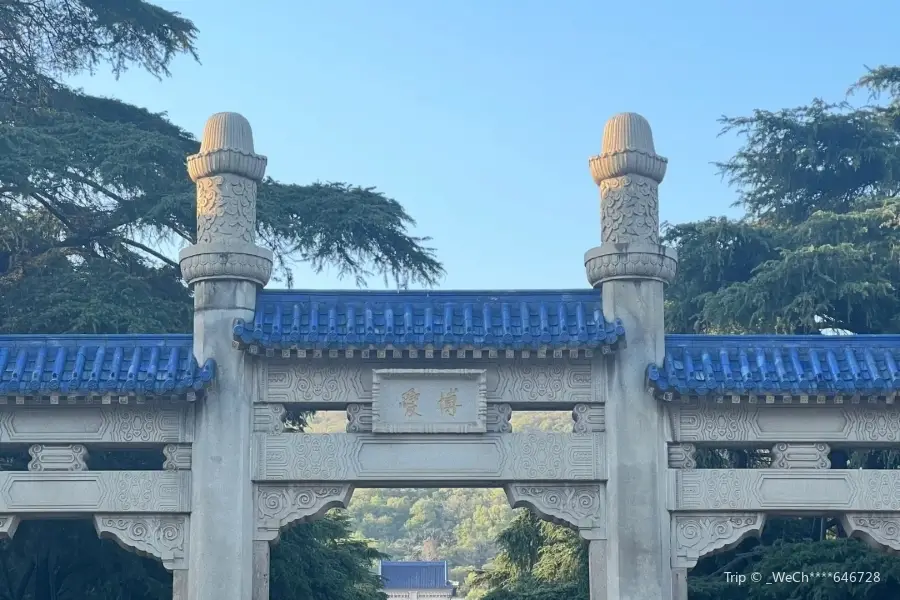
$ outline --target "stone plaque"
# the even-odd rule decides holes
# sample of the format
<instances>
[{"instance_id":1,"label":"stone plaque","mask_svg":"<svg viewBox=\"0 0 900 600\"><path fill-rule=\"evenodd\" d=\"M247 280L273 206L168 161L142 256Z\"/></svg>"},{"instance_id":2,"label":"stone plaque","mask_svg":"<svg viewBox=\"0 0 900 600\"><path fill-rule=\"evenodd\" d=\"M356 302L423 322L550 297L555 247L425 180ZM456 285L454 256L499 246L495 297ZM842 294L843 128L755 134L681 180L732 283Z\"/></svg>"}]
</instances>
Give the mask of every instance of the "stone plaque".
<instances>
[{"instance_id":1,"label":"stone plaque","mask_svg":"<svg viewBox=\"0 0 900 600\"><path fill-rule=\"evenodd\" d=\"M377 369L373 371L372 416L372 430L376 433L485 433L487 408L486 391L486 371L481 369Z\"/></svg>"}]
</instances>

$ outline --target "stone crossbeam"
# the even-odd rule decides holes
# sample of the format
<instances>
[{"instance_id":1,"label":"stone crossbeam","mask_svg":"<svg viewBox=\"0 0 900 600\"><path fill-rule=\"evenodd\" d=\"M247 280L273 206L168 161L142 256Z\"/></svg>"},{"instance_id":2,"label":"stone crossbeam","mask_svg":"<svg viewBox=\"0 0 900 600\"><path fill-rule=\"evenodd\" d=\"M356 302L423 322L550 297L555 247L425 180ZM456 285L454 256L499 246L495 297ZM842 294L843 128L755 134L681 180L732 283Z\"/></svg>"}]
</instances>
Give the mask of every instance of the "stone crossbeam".
<instances>
[{"instance_id":1,"label":"stone crossbeam","mask_svg":"<svg viewBox=\"0 0 900 600\"><path fill-rule=\"evenodd\" d=\"M539 481L601 481L606 479L606 461L604 450L605 433L579 434L533 432L523 433L470 435L412 434L307 434L302 433L254 434L254 481L298 481L347 482L357 486L402 487L443 486L496 486L508 482Z\"/></svg>"},{"instance_id":2,"label":"stone crossbeam","mask_svg":"<svg viewBox=\"0 0 900 600\"><path fill-rule=\"evenodd\" d=\"M0 472L0 513L14 513L22 515L66 515L100 513L189 513L191 508L191 473L187 471L92 471L70 472L9 472Z\"/></svg>"},{"instance_id":3,"label":"stone crossbeam","mask_svg":"<svg viewBox=\"0 0 900 600\"><path fill-rule=\"evenodd\" d=\"M7 408L0 411L0 443L24 444L80 443L101 446L118 446L149 444L189 443L193 441L193 407L128 406L55 407Z\"/></svg>"},{"instance_id":4,"label":"stone crossbeam","mask_svg":"<svg viewBox=\"0 0 900 600\"><path fill-rule=\"evenodd\" d=\"M839 406L793 405L734 405L701 402L691 405L671 406L669 410L675 442L722 444L752 444L756 442L841 442L849 446L874 446L900 443L900 409L892 405L851 405Z\"/></svg>"},{"instance_id":5,"label":"stone crossbeam","mask_svg":"<svg viewBox=\"0 0 900 600\"><path fill-rule=\"evenodd\" d=\"M701 469L697 470L668 470L669 506L670 511L727 512L764 512L782 514L818 514L840 512L889 512L900 511L900 470L886 470L742 469L738 470Z\"/></svg>"}]
</instances>

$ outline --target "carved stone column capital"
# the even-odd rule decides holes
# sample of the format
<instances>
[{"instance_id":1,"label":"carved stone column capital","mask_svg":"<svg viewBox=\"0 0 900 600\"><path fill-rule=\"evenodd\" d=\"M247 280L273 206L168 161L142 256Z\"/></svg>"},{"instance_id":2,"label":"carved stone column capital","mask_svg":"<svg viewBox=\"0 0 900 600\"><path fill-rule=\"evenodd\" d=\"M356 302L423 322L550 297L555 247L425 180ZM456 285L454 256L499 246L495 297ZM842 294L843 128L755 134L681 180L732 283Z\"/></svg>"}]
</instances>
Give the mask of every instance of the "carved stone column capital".
<instances>
[{"instance_id":1,"label":"carved stone column capital","mask_svg":"<svg viewBox=\"0 0 900 600\"><path fill-rule=\"evenodd\" d=\"M605 281L617 279L650 279L669 283L674 277L677 261L674 250L659 245L659 224L658 187L665 175L668 160L656 154L650 126L644 118L634 113L624 113L612 117L605 126L601 154L590 159L589 164L594 181L599 186L601 195L601 234L602 246L588 251L585 256L585 264L588 280L595 288Z\"/></svg>"},{"instance_id":2,"label":"carved stone column capital","mask_svg":"<svg viewBox=\"0 0 900 600\"><path fill-rule=\"evenodd\" d=\"M656 280L668 284L675 278L677 264L677 253L675 249L657 244L636 243L608 244L593 248L585 253L585 270L589 284L593 287L600 287L603 282L620 279L643 279Z\"/></svg>"},{"instance_id":3,"label":"carved stone column capital","mask_svg":"<svg viewBox=\"0 0 900 600\"><path fill-rule=\"evenodd\" d=\"M247 119L235 113L219 113L212 116L206 123L199 153L188 158L188 173L197 186L197 243L181 251L179 258L183 276L190 286L199 281L220 279L252 282L263 287L268 282L272 268L272 253L255 245L257 186L265 174L266 157L254 154L252 132Z\"/></svg>"},{"instance_id":4,"label":"carved stone column capital","mask_svg":"<svg viewBox=\"0 0 900 600\"><path fill-rule=\"evenodd\" d=\"M561 484L509 484L504 488L512 508L528 507L541 518L554 523L576 528L583 538L590 540L606 539L606 527L605 492L602 484L580 484L565 483Z\"/></svg>"}]
</instances>

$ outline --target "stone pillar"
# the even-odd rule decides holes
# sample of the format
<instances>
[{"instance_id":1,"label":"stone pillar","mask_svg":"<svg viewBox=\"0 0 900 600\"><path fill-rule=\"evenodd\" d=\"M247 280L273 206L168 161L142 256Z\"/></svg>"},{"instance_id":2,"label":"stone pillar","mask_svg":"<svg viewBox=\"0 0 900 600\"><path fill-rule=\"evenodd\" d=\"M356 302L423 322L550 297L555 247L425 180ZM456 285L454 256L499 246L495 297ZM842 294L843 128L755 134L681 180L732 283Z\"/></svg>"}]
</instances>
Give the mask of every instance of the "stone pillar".
<instances>
[{"instance_id":1,"label":"stone pillar","mask_svg":"<svg viewBox=\"0 0 900 600\"><path fill-rule=\"evenodd\" d=\"M194 354L201 364L212 357L217 363L215 384L195 411L195 440L192 447L192 508L187 599L192 600L249 600L252 596L253 562L254 500L251 479L251 443L253 388L252 366L243 353L232 349L232 330L235 319L253 320L257 288L266 285L272 269L272 253L255 245L257 185L264 175L266 158L254 153L251 128L245 118L232 112L213 115L206 124L199 153L188 158L188 171L197 188L197 242L180 253L181 272L194 293Z\"/></svg>"},{"instance_id":2,"label":"stone pillar","mask_svg":"<svg viewBox=\"0 0 900 600\"><path fill-rule=\"evenodd\" d=\"M625 328L625 344L611 356L601 357L605 398L609 478L607 486L608 542L606 574L608 600L671 600L673 587L670 554L670 526L666 503L666 479L667 459L663 411L646 387L647 366L662 363L664 355L663 288L675 276L676 252L659 244L658 187L666 172L667 160L656 154L648 121L636 114L627 113L615 116L605 125L601 154L590 159L591 173L601 192L601 246L585 253L586 273L591 286L602 289L604 317L621 319Z\"/></svg>"}]
</instances>

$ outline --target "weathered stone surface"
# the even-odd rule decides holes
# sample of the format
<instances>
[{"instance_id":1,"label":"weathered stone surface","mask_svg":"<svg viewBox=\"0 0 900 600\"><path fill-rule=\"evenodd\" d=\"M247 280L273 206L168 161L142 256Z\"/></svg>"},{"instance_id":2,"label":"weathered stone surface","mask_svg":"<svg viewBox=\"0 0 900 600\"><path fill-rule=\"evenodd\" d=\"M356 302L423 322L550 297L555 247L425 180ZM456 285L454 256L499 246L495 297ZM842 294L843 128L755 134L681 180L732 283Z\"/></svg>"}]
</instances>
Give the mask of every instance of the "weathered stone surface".
<instances>
[{"instance_id":1,"label":"weathered stone surface","mask_svg":"<svg viewBox=\"0 0 900 600\"><path fill-rule=\"evenodd\" d=\"M603 401L600 388L592 385L601 375L589 361L572 361L535 358L531 360L491 361L470 362L455 360L452 367L460 369L486 370L485 393L487 401L510 404L515 409L534 410L542 408L550 410L569 409L580 403L598 403ZM303 403L325 410L340 410L352 403L370 403L372 399L373 374L374 370L397 368L397 363L369 361L320 359L301 361L274 360L264 365L266 386L261 401L286 404Z\"/></svg>"},{"instance_id":2,"label":"weathered stone surface","mask_svg":"<svg viewBox=\"0 0 900 600\"><path fill-rule=\"evenodd\" d=\"M126 513L137 512L186 513L191 511L191 473L187 471L168 472L164 471L82 471L78 472L0 472L0 513L26 513L30 514L53 513Z\"/></svg>"},{"instance_id":3,"label":"weathered stone surface","mask_svg":"<svg viewBox=\"0 0 900 600\"><path fill-rule=\"evenodd\" d=\"M846 406L824 405L758 405L746 404L734 405L709 402L700 402L687 405L669 405L669 409L675 441L720 443L765 442L840 442L870 446L900 443L900 409L893 405L869 406L864 405Z\"/></svg>"},{"instance_id":4,"label":"weathered stone surface","mask_svg":"<svg viewBox=\"0 0 900 600\"><path fill-rule=\"evenodd\" d=\"M900 512L900 471L886 470L765 469L761 470L743 469L739 470L712 469L708 470L669 470L670 510L779 512L783 513L851 511L856 512Z\"/></svg>"},{"instance_id":5,"label":"weathered stone surface","mask_svg":"<svg viewBox=\"0 0 900 600\"><path fill-rule=\"evenodd\" d=\"M94 516L95 528L100 536L115 540L119 545L140 555L154 558L162 562L168 570L187 568L186 557L189 534L189 517L185 515L147 515L103 514Z\"/></svg>"},{"instance_id":6,"label":"weathered stone surface","mask_svg":"<svg viewBox=\"0 0 900 600\"><path fill-rule=\"evenodd\" d=\"M704 556L734 548L749 536L760 534L765 521L765 515L761 513L743 512L713 514L675 514L672 518L672 568L691 568Z\"/></svg>"},{"instance_id":7,"label":"weathered stone surface","mask_svg":"<svg viewBox=\"0 0 900 600\"><path fill-rule=\"evenodd\" d=\"M597 481L605 479L604 434L577 435L534 432L467 436L428 434L383 435L331 434L255 434L254 472L256 481L343 481L359 485L366 482L374 485L407 487L425 482L440 482L446 485L480 485L520 481Z\"/></svg>"},{"instance_id":8,"label":"weathered stone surface","mask_svg":"<svg viewBox=\"0 0 900 600\"><path fill-rule=\"evenodd\" d=\"M139 443L190 443L193 438L193 408L190 404L183 407L159 406L145 404L132 406L96 406L78 407L58 406L36 407L6 407L0 411L0 443L58 444L63 443L86 443L117 446Z\"/></svg>"}]
</instances>

